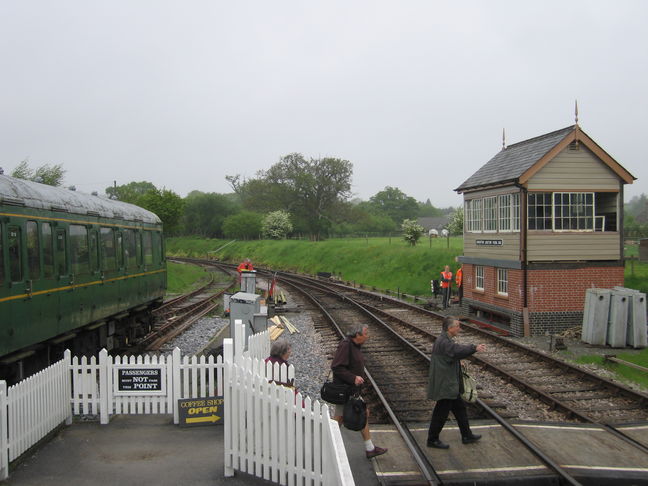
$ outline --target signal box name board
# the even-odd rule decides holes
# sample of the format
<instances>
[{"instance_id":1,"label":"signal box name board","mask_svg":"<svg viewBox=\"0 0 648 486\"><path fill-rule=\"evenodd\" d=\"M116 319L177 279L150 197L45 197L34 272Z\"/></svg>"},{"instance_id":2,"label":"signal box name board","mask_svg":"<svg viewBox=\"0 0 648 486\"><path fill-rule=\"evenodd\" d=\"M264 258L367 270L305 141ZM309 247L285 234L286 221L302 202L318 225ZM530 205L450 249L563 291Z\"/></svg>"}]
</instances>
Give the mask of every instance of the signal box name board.
<instances>
[{"instance_id":1,"label":"signal box name board","mask_svg":"<svg viewBox=\"0 0 648 486\"><path fill-rule=\"evenodd\" d=\"M121 365L116 367L116 376L115 383L116 387L115 394L122 395L166 395L166 385L165 366L160 364L154 365L139 365Z\"/></svg>"},{"instance_id":2,"label":"signal box name board","mask_svg":"<svg viewBox=\"0 0 648 486\"><path fill-rule=\"evenodd\" d=\"M223 425L224 404L224 400L222 396L187 399L178 399L179 421L180 425L190 426L209 425Z\"/></svg>"},{"instance_id":3,"label":"signal box name board","mask_svg":"<svg viewBox=\"0 0 648 486\"><path fill-rule=\"evenodd\" d=\"M503 244L503 240L499 239L479 239L475 241L475 244L479 246L502 246Z\"/></svg>"}]
</instances>

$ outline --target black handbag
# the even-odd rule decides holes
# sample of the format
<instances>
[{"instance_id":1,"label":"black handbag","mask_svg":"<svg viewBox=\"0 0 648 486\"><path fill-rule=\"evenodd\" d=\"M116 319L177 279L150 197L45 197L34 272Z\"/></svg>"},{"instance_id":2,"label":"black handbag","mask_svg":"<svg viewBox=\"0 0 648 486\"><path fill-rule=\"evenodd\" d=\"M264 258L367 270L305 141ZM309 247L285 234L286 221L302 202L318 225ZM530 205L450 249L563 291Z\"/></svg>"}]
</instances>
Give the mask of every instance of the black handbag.
<instances>
[{"instance_id":1,"label":"black handbag","mask_svg":"<svg viewBox=\"0 0 648 486\"><path fill-rule=\"evenodd\" d=\"M332 370L328 373L327 379L321 388L320 393L321 398L327 402L334 404L341 405L346 403L353 388L353 386L345 383L336 383L329 380ZM349 362L351 357L351 348L349 345Z\"/></svg>"},{"instance_id":2,"label":"black handbag","mask_svg":"<svg viewBox=\"0 0 648 486\"><path fill-rule=\"evenodd\" d=\"M365 426L367 421L367 407L365 402L359 394L356 394L348 399L344 407L343 416L343 424L348 429L356 431L362 430Z\"/></svg>"},{"instance_id":3,"label":"black handbag","mask_svg":"<svg viewBox=\"0 0 648 486\"><path fill-rule=\"evenodd\" d=\"M345 404L347 401L350 392L351 386L347 384L343 383L339 384L327 380L323 385L320 390L320 394L323 400L330 403L337 404Z\"/></svg>"}]
</instances>

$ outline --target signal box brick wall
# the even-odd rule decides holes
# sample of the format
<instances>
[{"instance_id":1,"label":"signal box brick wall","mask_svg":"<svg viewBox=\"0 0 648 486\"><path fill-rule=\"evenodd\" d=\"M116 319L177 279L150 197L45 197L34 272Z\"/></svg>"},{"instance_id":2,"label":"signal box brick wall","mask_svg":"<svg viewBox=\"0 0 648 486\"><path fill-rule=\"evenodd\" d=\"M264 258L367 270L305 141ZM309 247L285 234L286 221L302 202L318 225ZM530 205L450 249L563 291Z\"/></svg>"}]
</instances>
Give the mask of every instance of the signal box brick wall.
<instances>
[{"instance_id":1,"label":"signal box brick wall","mask_svg":"<svg viewBox=\"0 0 648 486\"><path fill-rule=\"evenodd\" d=\"M567 264L563 269L556 264L556 268L548 269L529 269L527 275L527 298L532 335L541 335L547 332L555 333L581 324L586 288L610 288L624 285L624 268L620 266L584 266L580 268L573 268ZM470 307L509 316L512 334L519 336L523 335L523 270L508 269L508 296L497 295L497 268L484 266L484 291L475 290L475 266L471 264L464 264L464 299L463 306L467 311Z\"/></svg>"}]
</instances>

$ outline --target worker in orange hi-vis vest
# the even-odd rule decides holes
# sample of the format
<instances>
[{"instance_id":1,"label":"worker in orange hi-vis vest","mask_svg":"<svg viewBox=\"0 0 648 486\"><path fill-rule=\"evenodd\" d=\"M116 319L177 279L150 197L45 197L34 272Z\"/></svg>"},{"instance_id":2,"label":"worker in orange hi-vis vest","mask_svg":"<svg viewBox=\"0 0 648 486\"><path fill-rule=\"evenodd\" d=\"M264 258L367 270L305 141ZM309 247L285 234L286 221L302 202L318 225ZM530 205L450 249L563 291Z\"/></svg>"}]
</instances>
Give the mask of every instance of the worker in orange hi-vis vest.
<instances>
[{"instance_id":1,"label":"worker in orange hi-vis vest","mask_svg":"<svg viewBox=\"0 0 648 486\"><path fill-rule=\"evenodd\" d=\"M453 275L450 271L450 266L446 265L443 272L441 272L441 285L443 293L443 309L448 309L450 297L452 280Z\"/></svg>"},{"instance_id":2,"label":"worker in orange hi-vis vest","mask_svg":"<svg viewBox=\"0 0 648 486\"><path fill-rule=\"evenodd\" d=\"M455 278L455 282L457 286L457 291L458 301L459 305L461 305L463 296L463 268L461 265L460 268L457 270Z\"/></svg>"},{"instance_id":3,"label":"worker in orange hi-vis vest","mask_svg":"<svg viewBox=\"0 0 648 486\"><path fill-rule=\"evenodd\" d=\"M238 265L237 270L239 274L244 271L253 271L254 269L252 264L249 258L246 258L245 260Z\"/></svg>"}]
</instances>

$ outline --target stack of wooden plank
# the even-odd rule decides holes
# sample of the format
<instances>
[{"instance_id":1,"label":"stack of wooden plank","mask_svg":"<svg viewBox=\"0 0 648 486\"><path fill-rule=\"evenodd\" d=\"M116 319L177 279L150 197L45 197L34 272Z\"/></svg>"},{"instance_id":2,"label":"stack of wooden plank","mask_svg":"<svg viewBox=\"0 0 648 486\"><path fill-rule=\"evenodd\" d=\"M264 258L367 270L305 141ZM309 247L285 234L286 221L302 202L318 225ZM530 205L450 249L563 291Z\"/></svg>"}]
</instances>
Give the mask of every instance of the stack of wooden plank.
<instances>
[{"instance_id":1,"label":"stack of wooden plank","mask_svg":"<svg viewBox=\"0 0 648 486\"><path fill-rule=\"evenodd\" d=\"M296 332L299 333L300 331L286 318L282 316L275 316L269 319L274 324L267 329L270 331L270 337L273 341L277 339L284 331L286 329L292 334Z\"/></svg>"}]
</instances>

